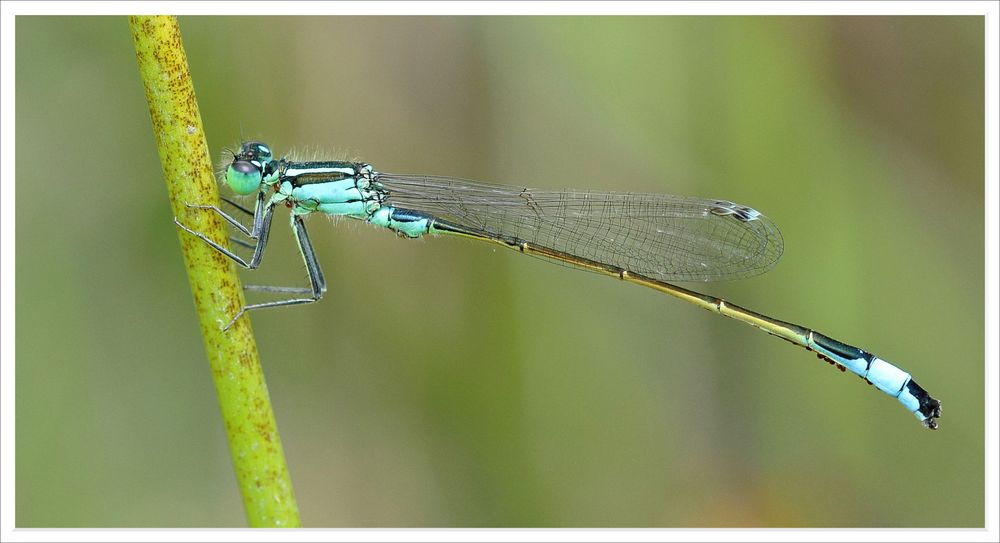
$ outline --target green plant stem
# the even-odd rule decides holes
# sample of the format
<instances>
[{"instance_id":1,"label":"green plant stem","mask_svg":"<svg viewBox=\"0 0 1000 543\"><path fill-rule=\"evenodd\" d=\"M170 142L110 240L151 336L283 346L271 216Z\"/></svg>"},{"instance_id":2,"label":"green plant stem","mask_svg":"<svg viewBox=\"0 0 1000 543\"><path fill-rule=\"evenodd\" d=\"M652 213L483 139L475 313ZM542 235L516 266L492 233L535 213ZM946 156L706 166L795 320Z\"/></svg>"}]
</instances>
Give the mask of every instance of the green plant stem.
<instances>
[{"instance_id":1,"label":"green plant stem","mask_svg":"<svg viewBox=\"0 0 1000 543\"><path fill-rule=\"evenodd\" d=\"M244 316L226 333L221 329L244 304L242 288L235 265L208 245L178 229L182 249L233 461L249 524L254 527L299 527L298 510L249 320ZM226 225L216 213L185 208L185 203L219 203L217 186L176 18L164 16L132 16L129 20L163 170L174 214L188 225L216 240L227 240Z\"/></svg>"}]
</instances>

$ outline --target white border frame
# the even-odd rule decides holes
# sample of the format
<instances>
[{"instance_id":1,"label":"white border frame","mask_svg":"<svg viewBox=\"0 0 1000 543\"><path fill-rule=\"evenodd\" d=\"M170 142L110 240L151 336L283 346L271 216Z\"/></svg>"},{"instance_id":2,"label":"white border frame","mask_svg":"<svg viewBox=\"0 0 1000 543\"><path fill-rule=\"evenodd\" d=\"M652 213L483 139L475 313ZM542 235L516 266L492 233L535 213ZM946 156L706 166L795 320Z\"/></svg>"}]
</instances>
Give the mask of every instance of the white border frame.
<instances>
[{"instance_id":1,"label":"white border frame","mask_svg":"<svg viewBox=\"0 0 1000 543\"><path fill-rule=\"evenodd\" d=\"M0 162L0 288L0 457L0 540L9 541L173 541L181 539L223 541L266 541L277 540L320 541L335 540L368 541L402 540L409 541L597 541L618 540L641 541L681 540L688 541L839 541L846 540L927 542L1000 540L998 524L998 417L1000 413L998 382L998 248L1000 241L998 234L998 115L1000 108L998 97L998 18L1000 3L986 1L760 2L582 2L556 1L466 2L462 1L402 2L159 2L5 2L0 3ZM14 245L15 241L14 150L14 18L19 15L176 14L231 14L236 4L241 14L416 15L583 15L625 14L632 15L983 15L986 23L986 202L986 460L986 529L612 529L515 529L511 530L429 529L345 529L255 530L15 529L14 524L14 352Z\"/></svg>"}]
</instances>

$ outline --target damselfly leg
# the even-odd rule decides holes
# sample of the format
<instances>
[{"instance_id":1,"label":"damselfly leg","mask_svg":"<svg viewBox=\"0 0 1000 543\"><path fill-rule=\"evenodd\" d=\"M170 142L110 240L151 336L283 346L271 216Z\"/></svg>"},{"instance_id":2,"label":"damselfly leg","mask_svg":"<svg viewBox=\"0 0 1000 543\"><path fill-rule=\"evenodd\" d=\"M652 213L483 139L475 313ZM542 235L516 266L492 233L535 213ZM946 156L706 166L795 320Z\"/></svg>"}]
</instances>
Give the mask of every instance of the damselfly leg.
<instances>
[{"instance_id":1,"label":"damselfly leg","mask_svg":"<svg viewBox=\"0 0 1000 543\"><path fill-rule=\"evenodd\" d=\"M215 205L199 205L187 204L188 208L214 211L255 243L249 243L232 237L237 244L254 250L249 261L209 238L204 234L188 227L175 218L174 222L185 231L197 237L244 268L253 270L259 267L267 243L275 202L266 199L264 192L259 192L256 207L253 212L227 199L223 199L244 213L253 214L253 228L248 228L239 221ZM288 299L244 305L223 328L224 331L232 327L235 322L248 311L256 309L311 303L319 300L326 291L326 283L301 216L294 214L290 214L290 225L305 263L310 287L286 287L259 285L245 285L243 290L259 292L297 294L304 296Z\"/></svg>"}]
</instances>

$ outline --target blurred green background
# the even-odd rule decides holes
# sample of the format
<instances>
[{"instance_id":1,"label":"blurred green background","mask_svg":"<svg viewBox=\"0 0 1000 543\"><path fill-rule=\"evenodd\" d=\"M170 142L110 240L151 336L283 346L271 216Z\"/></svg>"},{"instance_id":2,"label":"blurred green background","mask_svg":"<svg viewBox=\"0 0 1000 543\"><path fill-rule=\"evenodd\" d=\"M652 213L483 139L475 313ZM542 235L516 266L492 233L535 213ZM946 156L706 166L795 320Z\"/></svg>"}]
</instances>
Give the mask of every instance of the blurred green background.
<instances>
[{"instance_id":1,"label":"blurred green background","mask_svg":"<svg viewBox=\"0 0 1000 543\"><path fill-rule=\"evenodd\" d=\"M654 292L473 242L450 239L405 240L356 222L308 221L331 289L321 304L255 313L252 318L305 526L681 526L964 527L984 525L984 22L979 17L652 17L506 18L186 17L180 21L212 153L250 137L266 140L275 150L322 149L373 163L381 171L446 174L518 185L660 192L730 199L763 210L782 227L786 253L773 272L744 281L690 286L871 350L910 371L945 407L939 432L928 432L896 402L782 341ZM16 525L21 526L245 526L245 522L163 182L126 20L120 17L19 17L16 24L16 303ZM263 267L248 283L294 284L306 277L283 220L278 219Z\"/></svg>"}]
</instances>

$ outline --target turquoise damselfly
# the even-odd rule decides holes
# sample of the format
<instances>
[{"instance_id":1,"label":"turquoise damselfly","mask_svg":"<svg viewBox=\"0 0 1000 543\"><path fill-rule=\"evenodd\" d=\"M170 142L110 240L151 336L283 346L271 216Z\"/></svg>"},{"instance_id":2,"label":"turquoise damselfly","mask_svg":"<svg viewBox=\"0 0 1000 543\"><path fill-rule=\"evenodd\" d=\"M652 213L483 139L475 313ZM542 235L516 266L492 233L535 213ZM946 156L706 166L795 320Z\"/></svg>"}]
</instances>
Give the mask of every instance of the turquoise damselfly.
<instances>
[{"instance_id":1,"label":"turquoise damselfly","mask_svg":"<svg viewBox=\"0 0 1000 543\"><path fill-rule=\"evenodd\" d=\"M293 161L285 158L274 159L269 146L259 142L244 142L225 169L224 180L239 195L257 194L253 211L224 199L253 218L250 228L215 205L187 205L192 208L214 211L255 243L236 241L254 251L249 261L174 218L176 224L245 268L256 269L261 262L275 208L282 204L290 209L291 228L306 266L309 288L246 286L247 290L292 294L294 298L246 305L223 327L227 330L249 310L317 302L326 291L326 284L302 217L315 213L353 218L394 231L399 237L416 238L429 234L451 235L492 242L520 251L655 289L702 308L748 324L813 352L842 371L849 370L898 401L928 428L936 429L941 406L905 371L865 351L802 326L785 322L667 282L672 281L709 281L743 278L763 273L775 265L783 250L782 236L772 221L756 210L728 201L653 194L540 190L476 182L453 177L378 173L369 164L346 161Z\"/></svg>"}]
</instances>

